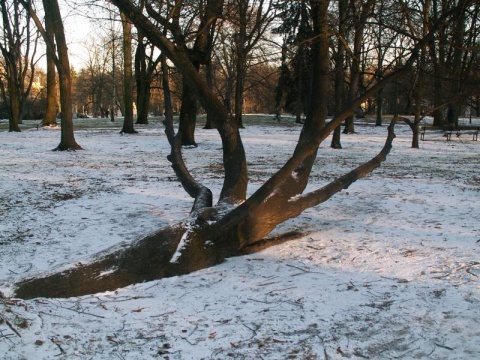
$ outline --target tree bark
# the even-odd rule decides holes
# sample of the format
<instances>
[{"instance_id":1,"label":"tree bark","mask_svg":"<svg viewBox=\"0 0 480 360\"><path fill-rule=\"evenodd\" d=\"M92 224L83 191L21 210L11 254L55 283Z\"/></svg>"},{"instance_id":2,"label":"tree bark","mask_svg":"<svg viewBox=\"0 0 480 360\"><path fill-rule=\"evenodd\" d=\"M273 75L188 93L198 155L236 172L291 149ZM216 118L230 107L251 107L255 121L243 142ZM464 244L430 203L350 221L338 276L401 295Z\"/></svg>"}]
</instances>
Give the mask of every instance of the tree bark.
<instances>
[{"instance_id":1,"label":"tree bark","mask_svg":"<svg viewBox=\"0 0 480 360\"><path fill-rule=\"evenodd\" d=\"M47 91L47 104L44 117L42 123L43 126L57 126L57 97L56 74L55 59L54 61L55 54L53 53L51 48L47 46L46 50L47 78L47 85L46 83ZM45 16L45 30L51 44L55 44L55 35L53 29L53 25L50 20L52 20L50 16Z\"/></svg>"},{"instance_id":2,"label":"tree bark","mask_svg":"<svg viewBox=\"0 0 480 360\"><path fill-rule=\"evenodd\" d=\"M363 35L367 19L376 0L369 0L362 5L360 14L358 18L355 22L354 45L351 69L350 70L350 84L348 94L348 101L351 102L357 97L361 79L360 67L360 63L362 55L362 51ZM346 133L355 133L354 120L354 115L347 117L345 127L343 132Z\"/></svg>"},{"instance_id":3,"label":"tree bark","mask_svg":"<svg viewBox=\"0 0 480 360\"><path fill-rule=\"evenodd\" d=\"M23 0L19 0L28 12L34 21L44 40L52 51L59 76L60 96L60 100L62 108L61 117L61 137L60 144L53 150L81 150L81 146L76 143L74 135L73 126L72 85L71 76L67 44L63 24L59 7L57 0L43 0L43 4L45 11L45 17L49 16L55 36L56 46L50 42L42 23L29 3Z\"/></svg>"},{"instance_id":4,"label":"tree bark","mask_svg":"<svg viewBox=\"0 0 480 360\"><path fill-rule=\"evenodd\" d=\"M67 44L65 36L64 28L59 7L57 0L43 0L45 12L45 17L49 16L54 30L57 53L56 64L59 75L60 96L61 108L61 137L60 144L53 150L82 150L81 146L77 144L74 136L73 121L72 87L70 67ZM51 43L51 49L55 48ZM44 40L48 41L48 37Z\"/></svg>"},{"instance_id":5,"label":"tree bark","mask_svg":"<svg viewBox=\"0 0 480 360\"><path fill-rule=\"evenodd\" d=\"M135 54L134 64L135 66L135 76L137 92L137 117L136 124L148 124L148 116L151 91L151 79L148 77L146 55L146 48L144 42L144 37L140 30L138 33L138 42Z\"/></svg>"},{"instance_id":6,"label":"tree bark","mask_svg":"<svg viewBox=\"0 0 480 360\"><path fill-rule=\"evenodd\" d=\"M8 105L9 115L9 132L20 132L19 124L23 122L23 115L25 103L29 95L33 81L35 69L33 62L35 57L35 52L37 41L31 32L31 22L26 10L22 11L18 2L9 2L5 0L0 0L0 14L2 21L2 39L0 43L0 52L3 58L2 64L3 76L2 80L6 81L6 86L2 83L3 96L5 101ZM8 101L5 95L5 89L8 89Z\"/></svg>"},{"instance_id":7,"label":"tree bark","mask_svg":"<svg viewBox=\"0 0 480 360\"><path fill-rule=\"evenodd\" d=\"M205 65L211 61L211 55L213 44L213 39L215 32L215 27L217 19L222 13L224 0L208 0L200 3L200 11L201 15L193 48L188 51L190 61L193 66L198 72L201 65ZM180 112L179 129L182 135L182 145L187 146L197 146L194 136L196 123L197 109L197 96L195 87L188 83L189 81L187 76L187 80L183 82L182 99L182 104ZM207 107L204 109L213 116L213 112ZM183 36L182 37L182 46L185 46Z\"/></svg>"},{"instance_id":8,"label":"tree bark","mask_svg":"<svg viewBox=\"0 0 480 360\"><path fill-rule=\"evenodd\" d=\"M21 132L19 125L21 123L22 115L22 103L21 99L22 97L18 88L17 80L15 76L16 72L15 68L9 64L7 65L10 69L8 76L9 76L8 85L10 95L9 102L10 113L9 120L9 132Z\"/></svg>"},{"instance_id":9,"label":"tree bark","mask_svg":"<svg viewBox=\"0 0 480 360\"><path fill-rule=\"evenodd\" d=\"M195 139L195 132L197 113L197 100L194 92L186 81L184 81L182 91L182 99L179 120L179 130L181 134L181 141L183 146L197 146Z\"/></svg>"},{"instance_id":10,"label":"tree bark","mask_svg":"<svg viewBox=\"0 0 480 360\"><path fill-rule=\"evenodd\" d=\"M138 111L136 124L148 124L148 115L150 111L150 106L152 83L154 76L158 72L157 67L161 60L161 56L153 57L153 47L149 46L151 54L147 55L147 47L145 43L145 37L141 31L137 30L138 34L138 43L135 55L135 75L137 87L137 111Z\"/></svg>"},{"instance_id":11,"label":"tree bark","mask_svg":"<svg viewBox=\"0 0 480 360\"><path fill-rule=\"evenodd\" d=\"M134 129L133 108L133 85L132 52L132 25L123 12L120 12L120 16L122 21L123 37L123 46L124 68L123 74L124 96L124 120L121 132L122 133L134 134L138 132Z\"/></svg>"},{"instance_id":12,"label":"tree bark","mask_svg":"<svg viewBox=\"0 0 480 360\"><path fill-rule=\"evenodd\" d=\"M335 79L334 96L335 116L341 113L344 107L345 74L344 65L345 67L345 45L343 40L346 36L346 24L347 0L339 0L338 5L338 15L339 21L337 41L338 45L337 51L335 55ZM335 149L342 149L341 140L341 124L334 129L331 143L331 147Z\"/></svg>"},{"instance_id":13,"label":"tree bark","mask_svg":"<svg viewBox=\"0 0 480 360\"><path fill-rule=\"evenodd\" d=\"M214 79L215 77L213 68L211 62L210 62L205 66L206 74L206 80L208 85L212 88L214 87ZM204 128L205 129L215 129L216 127L216 123L215 114L210 113L212 112L207 112L206 118L206 122Z\"/></svg>"}]
</instances>

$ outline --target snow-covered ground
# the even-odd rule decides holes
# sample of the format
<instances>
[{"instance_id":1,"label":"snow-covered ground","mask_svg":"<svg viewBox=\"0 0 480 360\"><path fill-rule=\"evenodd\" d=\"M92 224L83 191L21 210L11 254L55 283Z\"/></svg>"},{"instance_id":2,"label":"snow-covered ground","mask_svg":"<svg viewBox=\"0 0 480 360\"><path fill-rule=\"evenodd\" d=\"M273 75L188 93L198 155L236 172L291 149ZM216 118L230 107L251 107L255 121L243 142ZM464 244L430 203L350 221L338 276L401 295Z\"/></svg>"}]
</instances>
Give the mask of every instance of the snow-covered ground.
<instances>
[{"instance_id":1,"label":"snow-covered ground","mask_svg":"<svg viewBox=\"0 0 480 360\"><path fill-rule=\"evenodd\" d=\"M120 137L118 125L91 119L78 121L77 142L86 150L74 152L51 152L59 142L59 129L26 129L21 133L0 132L0 291L6 296L0 299L0 359L251 359L480 359L480 141L473 142L470 135L454 136L449 143L439 134L428 134L420 149L410 149L411 133L406 125L397 125L393 151L381 168L321 205L282 225L271 236L296 231L298 238L251 255L229 259L221 265L184 276L137 284L115 291L68 299L39 299L27 300L8 298L15 281L87 260L95 254L122 242L131 242L158 228L185 218L192 202L180 188L166 159L169 150L161 122L136 127L140 134ZM248 125L242 132L249 159L250 193L290 155L301 128L290 123L272 121L264 125ZM387 127L357 126L358 135L342 135L343 150L330 150L328 141L321 147L309 189L316 188L375 155L383 144ZM222 182L221 147L216 131L197 129L198 148L184 150L193 173L218 194ZM95 120L97 127L81 126Z\"/></svg>"}]
</instances>

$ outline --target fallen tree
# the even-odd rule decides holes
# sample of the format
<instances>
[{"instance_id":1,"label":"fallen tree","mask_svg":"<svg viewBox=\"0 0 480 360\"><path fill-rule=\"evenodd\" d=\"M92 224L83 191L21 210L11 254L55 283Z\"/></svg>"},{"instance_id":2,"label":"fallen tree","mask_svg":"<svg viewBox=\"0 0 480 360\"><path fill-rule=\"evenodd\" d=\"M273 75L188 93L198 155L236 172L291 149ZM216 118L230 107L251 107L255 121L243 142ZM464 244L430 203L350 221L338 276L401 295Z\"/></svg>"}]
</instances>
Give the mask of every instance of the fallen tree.
<instances>
[{"instance_id":1,"label":"fallen tree","mask_svg":"<svg viewBox=\"0 0 480 360\"><path fill-rule=\"evenodd\" d=\"M332 120L326 124L329 77L329 29L327 12L329 0L311 1L311 14L315 33L312 39L312 99L308 114L293 155L284 165L253 194L247 198L246 193L248 180L245 154L237 123L200 75L189 59L186 48L176 47L173 41L181 32L175 19L162 18L161 14L147 5L148 17L128 0L111 0L129 18L181 71L203 105L214 116L223 147L224 181L218 202L213 204L212 191L192 176L183 160L181 148L181 134L174 132L172 117L168 108L165 124L166 134L171 146L171 152L168 158L183 188L194 200L190 216L183 222L154 232L126 247L99 254L89 263L77 265L69 269L41 277L25 280L17 284L15 296L23 298L76 296L120 288L135 283L171 276L184 274L220 263L227 257L243 253L248 248L258 243L278 225L289 219L297 216L306 209L320 204L377 168L386 158L391 149L394 137L394 123L390 124L384 146L375 157L320 189L304 193L321 142L355 110L360 104L373 95L387 83L408 72L420 49L430 39L426 38L417 43L403 69L389 75L372 87ZM165 36L164 32L150 19L155 19L171 32L173 40ZM210 6L219 5L223 1L210 1ZM165 13L175 16L177 8Z\"/></svg>"}]
</instances>

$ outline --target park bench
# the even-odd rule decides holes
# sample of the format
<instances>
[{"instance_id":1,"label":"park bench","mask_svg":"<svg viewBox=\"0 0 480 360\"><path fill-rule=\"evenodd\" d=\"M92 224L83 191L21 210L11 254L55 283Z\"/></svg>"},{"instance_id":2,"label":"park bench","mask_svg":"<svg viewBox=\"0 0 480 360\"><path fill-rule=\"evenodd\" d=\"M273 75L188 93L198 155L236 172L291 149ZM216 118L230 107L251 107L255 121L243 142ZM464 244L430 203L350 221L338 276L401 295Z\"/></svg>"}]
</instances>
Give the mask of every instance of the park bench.
<instances>
[{"instance_id":1,"label":"park bench","mask_svg":"<svg viewBox=\"0 0 480 360\"><path fill-rule=\"evenodd\" d=\"M426 132L433 132L442 133L447 139L449 142L453 133L459 137L463 134L468 134L473 136L472 141L478 141L478 135L480 131L480 126L472 125L461 125L457 126L451 125L445 125L441 126L422 126L420 130L420 139L424 141Z\"/></svg>"}]
</instances>

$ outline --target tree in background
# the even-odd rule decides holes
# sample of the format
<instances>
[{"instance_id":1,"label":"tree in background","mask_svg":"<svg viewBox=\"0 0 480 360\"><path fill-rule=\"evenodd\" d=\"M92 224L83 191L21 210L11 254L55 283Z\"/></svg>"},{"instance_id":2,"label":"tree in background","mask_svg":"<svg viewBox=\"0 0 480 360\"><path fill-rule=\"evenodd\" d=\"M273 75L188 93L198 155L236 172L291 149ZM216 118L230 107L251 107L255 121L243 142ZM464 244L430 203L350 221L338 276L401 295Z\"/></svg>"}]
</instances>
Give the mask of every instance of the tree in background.
<instances>
[{"instance_id":1,"label":"tree in background","mask_svg":"<svg viewBox=\"0 0 480 360\"><path fill-rule=\"evenodd\" d=\"M134 128L133 109L133 72L132 49L132 25L126 16L126 15L120 12L123 32L123 60L124 58L123 67L124 109L124 121L121 133L128 133L130 134L137 133Z\"/></svg>"},{"instance_id":2,"label":"tree in background","mask_svg":"<svg viewBox=\"0 0 480 360\"><path fill-rule=\"evenodd\" d=\"M337 33L336 38L336 48L333 57L335 63L334 76L334 115L337 116L342 112L345 105L345 98L344 94L345 90L345 71L346 33L346 21L348 1L346 0L339 0L338 3ZM342 149L341 140L341 124L334 129L331 143L331 147L335 149Z\"/></svg>"},{"instance_id":3,"label":"tree in background","mask_svg":"<svg viewBox=\"0 0 480 360\"><path fill-rule=\"evenodd\" d=\"M85 43L84 51L86 58L85 66L79 70L75 90L74 98L77 109L76 109L79 116L91 115L96 116L107 117L106 112L109 108L109 104L111 97L111 92L113 87L110 69L111 64L110 41L110 37L106 36L102 37L90 38Z\"/></svg>"},{"instance_id":4,"label":"tree in background","mask_svg":"<svg viewBox=\"0 0 480 360\"><path fill-rule=\"evenodd\" d=\"M234 36L236 55L235 76L235 109L234 107L235 118L240 127L243 127L242 115L243 111L245 84L249 57L251 52L264 36L271 23L275 18L275 13L273 10L273 0L266 1L262 0L256 0L252 1L244 0L235 1L237 11L232 13L235 14L232 21L235 26L235 36Z\"/></svg>"},{"instance_id":5,"label":"tree in background","mask_svg":"<svg viewBox=\"0 0 480 360\"><path fill-rule=\"evenodd\" d=\"M136 124L148 124L148 116L150 109L151 94L154 77L158 75L158 67L161 61L161 56L154 53L155 49L141 31L137 31L137 46L135 52L135 57L134 62L136 87L137 93L136 97L137 101L137 117Z\"/></svg>"},{"instance_id":6,"label":"tree in background","mask_svg":"<svg viewBox=\"0 0 480 360\"><path fill-rule=\"evenodd\" d=\"M424 9L428 12L428 25L437 27L438 29L433 40L429 44L429 50L433 88L433 109L434 125L441 125L447 121L457 124L460 110L468 96L463 92L464 86L472 74L473 64L477 55L479 27L478 19L479 3L466 0L459 0L454 2L443 0L431 0L431 6ZM452 21L442 26L438 26L446 16L452 17Z\"/></svg>"},{"instance_id":7,"label":"tree in background","mask_svg":"<svg viewBox=\"0 0 480 360\"><path fill-rule=\"evenodd\" d=\"M71 70L69 61L68 50L63 23L61 16L59 5L57 0L43 0L43 5L45 12L45 18L49 18L49 22L53 25L51 30L54 35L55 43L50 43L50 38L36 13L29 2L25 0L19 0L22 4L34 21L44 40L51 50L59 76L61 115L61 137L60 144L53 150L78 150L83 149L77 143L74 136L73 121L72 84Z\"/></svg>"},{"instance_id":8,"label":"tree in background","mask_svg":"<svg viewBox=\"0 0 480 360\"><path fill-rule=\"evenodd\" d=\"M170 23L157 12L150 11L149 14L154 14L160 24L168 29L171 33L178 45L186 49L192 63L198 72L200 70L200 66L210 62L213 46L216 23L222 13L223 7L223 1L215 0L201 0L194 11L194 15L191 20L192 27L187 27L186 31L182 31L183 24L180 23L180 16L186 12L188 13L192 8L182 2L176 2L173 8L173 13L172 22ZM183 78L182 99L180 111L179 126L179 131L181 135L182 145L187 146L197 146L194 135L195 130L198 102L197 96L188 78Z\"/></svg>"},{"instance_id":9,"label":"tree in background","mask_svg":"<svg viewBox=\"0 0 480 360\"><path fill-rule=\"evenodd\" d=\"M347 103L350 104L359 96L359 92L362 82L362 67L361 69L363 53L362 52L364 44L364 33L367 21L372 14L372 10L376 0L368 0L363 2L356 0L351 0L349 8L349 16L351 19L351 25L353 33L353 47L350 51L349 82L347 97ZM354 120L354 115L351 115L346 119L345 124L344 133L355 133Z\"/></svg>"},{"instance_id":10,"label":"tree in background","mask_svg":"<svg viewBox=\"0 0 480 360\"><path fill-rule=\"evenodd\" d=\"M47 77L46 81L47 99L47 103L44 116L42 122L43 126L57 126L57 99L56 70L55 62L54 57L55 56L51 49L47 45L46 50L46 65ZM51 17L45 17L45 29L46 33L49 38L49 43L54 43L55 39L54 38L53 24L51 22Z\"/></svg>"},{"instance_id":11,"label":"tree in background","mask_svg":"<svg viewBox=\"0 0 480 360\"><path fill-rule=\"evenodd\" d=\"M278 86L277 97L278 100L283 99L283 105L278 104L277 107L282 106L288 112L294 114L296 123L303 123L302 115L305 115L308 105L311 82L310 74L311 68L311 51L309 41L311 37L312 31L310 20L310 11L309 2L305 0L288 2L286 1L280 1L275 4L275 7L278 11L278 18L281 20L274 33L283 35L282 60L281 86Z\"/></svg>"},{"instance_id":12,"label":"tree in background","mask_svg":"<svg viewBox=\"0 0 480 360\"><path fill-rule=\"evenodd\" d=\"M0 78L1 85L0 90L5 103L8 104L9 114L9 132L20 132L19 126L22 122L25 103L31 90L34 79L36 61L37 41L39 36L32 23L28 12L16 1L4 0L0 0L0 8L2 20L1 27L0 49L3 59L3 66L4 74Z\"/></svg>"}]
</instances>

